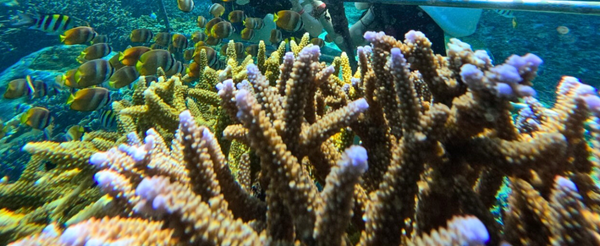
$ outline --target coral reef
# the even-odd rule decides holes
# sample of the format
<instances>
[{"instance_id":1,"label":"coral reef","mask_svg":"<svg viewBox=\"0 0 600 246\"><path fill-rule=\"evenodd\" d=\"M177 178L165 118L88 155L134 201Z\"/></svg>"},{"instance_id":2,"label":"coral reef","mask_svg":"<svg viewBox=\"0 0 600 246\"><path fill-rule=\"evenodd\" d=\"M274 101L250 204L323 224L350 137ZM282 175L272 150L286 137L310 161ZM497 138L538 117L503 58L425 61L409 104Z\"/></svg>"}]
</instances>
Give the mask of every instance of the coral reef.
<instances>
[{"instance_id":1,"label":"coral reef","mask_svg":"<svg viewBox=\"0 0 600 246\"><path fill-rule=\"evenodd\" d=\"M353 76L345 53L330 65L320 62L320 48L302 42L291 45L292 52L275 51L267 59L263 44L256 65L247 60L238 64L233 51L228 51L228 67L222 71L200 70L198 75L204 82L188 87L179 76L162 77L148 84L142 78L130 99L112 104L119 115L119 132L61 144L48 142L28 144L24 149L33 154L26 173L14 184L0 184L3 240L7 242L20 239L12 245L94 245L107 244L150 245L466 245L599 245L600 191L594 182L599 152L591 148L600 142L600 99L595 89L571 77L564 77L556 90L557 102L553 108L546 108L533 98L532 83L542 59L532 54L509 57L504 64L493 65L489 56L454 38L450 44L447 58L433 54L429 40L420 32L410 31L402 42L382 33L367 32L364 37L372 45L358 48L359 68ZM500 202L496 197L506 179L512 191L500 215L491 212ZM512 102L525 104L515 119L511 116ZM45 160L57 165L51 170L37 170ZM218 82L216 90L206 85Z\"/></svg>"}]
</instances>

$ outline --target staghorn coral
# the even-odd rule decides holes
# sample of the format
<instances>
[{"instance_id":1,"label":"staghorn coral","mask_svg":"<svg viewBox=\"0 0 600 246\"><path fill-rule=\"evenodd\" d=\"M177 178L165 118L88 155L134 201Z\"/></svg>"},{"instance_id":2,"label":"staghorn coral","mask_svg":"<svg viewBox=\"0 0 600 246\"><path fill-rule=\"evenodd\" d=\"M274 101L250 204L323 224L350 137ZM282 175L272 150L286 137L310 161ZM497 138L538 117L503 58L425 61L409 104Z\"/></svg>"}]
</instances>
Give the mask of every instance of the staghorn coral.
<instances>
[{"instance_id":1,"label":"staghorn coral","mask_svg":"<svg viewBox=\"0 0 600 246\"><path fill-rule=\"evenodd\" d=\"M221 110L230 120L215 136L195 113L199 109L184 103L189 95L177 77L162 79L148 87L139 86L130 108L163 105L138 115L130 114L122 124L129 122L127 143L93 155L89 160L97 170L94 178L105 195L87 206L64 230L52 232L52 227L17 243L27 244L42 240L67 245L75 240L79 243L101 243L91 237L75 239L72 232L96 229L94 217L109 216L114 223L125 223L134 217L139 224L151 224L163 242L194 245L244 244L249 245L499 245L599 245L599 191L593 180L599 154L584 140L590 136L597 145L600 102L596 90L566 76L557 89L557 104L548 110L533 99L535 93L530 86L542 61L536 55L512 56L503 64L494 66L484 52L471 50L467 44L453 39L448 57L433 55L430 41L421 33L410 31L402 42L380 33L367 32L364 37L372 45L358 48L359 72L351 76L342 57L331 67L319 62L320 48L309 45L296 52L280 54L278 79L266 76L268 60L248 65L243 76L222 81L217 87ZM512 191L499 224L491 211L505 176ZM530 112L521 112L526 121L520 126L510 116L510 101L523 100ZM159 244L130 230L105 240L140 240L139 244ZM221 133L234 143L230 150L216 139ZM149 114L163 114L162 119L152 119ZM361 145L350 145L355 136ZM104 206L108 212L98 213L98 208ZM230 60L230 73L236 64ZM151 123L140 123L143 117Z\"/></svg>"}]
</instances>

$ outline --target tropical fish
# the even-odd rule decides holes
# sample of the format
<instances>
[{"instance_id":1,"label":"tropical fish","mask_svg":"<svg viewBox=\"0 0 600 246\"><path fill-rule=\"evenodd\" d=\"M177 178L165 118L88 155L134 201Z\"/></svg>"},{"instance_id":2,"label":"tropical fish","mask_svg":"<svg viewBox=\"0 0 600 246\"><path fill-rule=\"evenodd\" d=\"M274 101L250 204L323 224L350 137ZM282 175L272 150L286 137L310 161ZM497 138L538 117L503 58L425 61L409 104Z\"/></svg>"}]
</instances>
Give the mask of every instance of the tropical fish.
<instances>
[{"instance_id":1,"label":"tropical fish","mask_svg":"<svg viewBox=\"0 0 600 246\"><path fill-rule=\"evenodd\" d=\"M515 17L514 14L512 10L502 9L494 9L493 11L499 15L506 18L513 18Z\"/></svg>"},{"instance_id":2,"label":"tropical fish","mask_svg":"<svg viewBox=\"0 0 600 246\"><path fill-rule=\"evenodd\" d=\"M194 1L192 0L177 0L178 7L181 11L186 12L191 12L194 8Z\"/></svg>"},{"instance_id":3,"label":"tropical fish","mask_svg":"<svg viewBox=\"0 0 600 246\"><path fill-rule=\"evenodd\" d=\"M182 34L174 34L172 37L172 42L171 44L173 48L177 51L180 51L188 47L188 42L187 37Z\"/></svg>"},{"instance_id":4,"label":"tropical fish","mask_svg":"<svg viewBox=\"0 0 600 246\"><path fill-rule=\"evenodd\" d=\"M151 75L156 74L159 67L166 71L170 70L174 64L175 60L171 53L165 50L152 50L143 54L140 58L136 65L136 68L141 75Z\"/></svg>"},{"instance_id":5,"label":"tropical fish","mask_svg":"<svg viewBox=\"0 0 600 246\"><path fill-rule=\"evenodd\" d=\"M40 98L46 96L48 93L48 85L41 80L34 80L33 82L34 90L33 97Z\"/></svg>"},{"instance_id":6,"label":"tropical fish","mask_svg":"<svg viewBox=\"0 0 600 246\"><path fill-rule=\"evenodd\" d=\"M197 63L200 64L200 54L201 50L205 50L207 56L208 66L213 66L217 63L218 59L216 51L212 48L207 46L203 46L196 50L193 56L193 60Z\"/></svg>"},{"instance_id":7,"label":"tropical fish","mask_svg":"<svg viewBox=\"0 0 600 246\"><path fill-rule=\"evenodd\" d=\"M139 78L139 72L137 71L135 66L126 66L119 69L110 77L109 82L109 86L116 89L121 88L127 86L132 83Z\"/></svg>"},{"instance_id":8,"label":"tropical fish","mask_svg":"<svg viewBox=\"0 0 600 246\"><path fill-rule=\"evenodd\" d=\"M115 70L119 69L124 66L119 60L121 55L124 53L120 52L118 53L120 54L116 54L112 56L109 60L109 62L114 69L115 67Z\"/></svg>"},{"instance_id":9,"label":"tropical fish","mask_svg":"<svg viewBox=\"0 0 600 246\"><path fill-rule=\"evenodd\" d=\"M186 70L186 75L191 78L199 78L200 74L200 69L198 63L192 61L189 65L187 69Z\"/></svg>"},{"instance_id":10,"label":"tropical fish","mask_svg":"<svg viewBox=\"0 0 600 246\"><path fill-rule=\"evenodd\" d=\"M165 75L168 76L172 76L178 74L183 74L185 70L185 68L181 62L180 61L176 61L172 67L169 70L165 71Z\"/></svg>"},{"instance_id":11,"label":"tropical fish","mask_svg":"<svg viewBox=\"0 0 600 246\"><path fill-rule=\"evenodd\" d=\"M245 40L249 40L253 38L255 35L254 29L244 28L241 32L241 38Z\"/></svg>"},{"instance_id":12,"label":"tropical fish","mask_svg":"<svg viewBox=\"0 0 600 246\"><path fill-rule=\"evenodd\" d=\"M279 28L283 29L289 32L295 32L299 30L303 27L303 23L301 17L301 15L294 11L288 10L282 10L274 14L274 20L273 20Z\"/></svg>"},{"instance_id":13,"label":"tropical fish","mask_svg":"<svg viewBox=\"0 0 600 246\"><path fill-rule=\"evenodd\" d=\"M263 19L259 18L246 18L243 23L243 24L246 28L255 29L261 29L264 27L264 23Z\"/></svg>"},{"instance_id":14,"label":"tropical fish","mask_svg":"<svg viewBox=\"0 0 600 246\"><path fill-rule=\"evenodd\" d=\"M310 41L311 44L318 46L321 48L325 45L325 41L323 39L316 37L317 38L312 38Z\"/></svg>"},{"instance_id":15,"label":"tropical fish","mask_svg":"<svg viewBox=\"0 0 600 246\"><path fill-rule=\"evenodd\" d=\"M273 44L277 44L281 43L282 40L283 42L283 36L281 31L277 29L273 29L272 31L271 29L270 37L269 41Z\"/></svg>"},{"instance_id":16,"label":"tropical fish","mask_svg":"<svg viewBox=\"0 0 600 246\"><path fill-rule=\"evenodd\" d=\"M205 34L210 35L210 33L212 29L213 26L220 22L225 21L221 18L217 17L212 19L207 23L206 22L205 29Z\"/></svg>"},{"instance_id":17,"label":"tropical fish","mask_svg":"<svg viewBox=\"0 0 600 246\"><path fill-rule=\"evenodd\" d=\"M135 47L131 47L120 53L119 58L119 62L125 66L135 66L137 63L140 57L145 53L151 50L150 48L143 46L137 46Z\"/></svg>"},{"instance_id":18,"label":"tropical fish","mask_svg":"<svg viewBox=\"0 0 600 246\"><path fill-rule=\"evenodd\" d=\"M212 37L213 36L209 36L205 39L204 44L209 45L215 45L219 44L222 40L223 39Z\"/></svg>"},{"instance_id":19,"label":"tropical fish","mask_svg":"<svg viewBox=\"0 0 600 246\"><path fill-rule=\"evenodd\" d=\"M206 39L206 34L202 32L198 31L193 33L191 38L194 43L197 43Z\"/></svg>"},{"instance_id":20,"label":"tropical fish","mask_svg":"<svg viewBox=\"0 0 600 246\"><path fill-rule=\"evenodd\" d=\"M257 55L258 51L258 46L257 44L254 44L247 46L245 49L246 54L249 55L250 55L254 57Z\"/></svg>"},{"instance_id":21,"label":"tropical fish","mask_svg":"<svg viewBox=\"0 0 600 246\"><path fill-rule=\"evenodd\" d=\"M65 44L67 45L80 44L84 44L89 42L94 39L97 34L96 33L93 29L93 28L86 26L82 26L80 27L76 27L65 31L63 35L60 35L60 41Z\"/></svg>"},{"instance_id":22,"label":"tropical fish","mask_svg":"<svg viewBox=\"0 0 600 246\"><path fill-rule=\"evenodd\" d=\"M20 121L21 123L29 126L35 129L36 129L40 130L45 128L50 125L51 121L51 117L50 112L49 110L43 107L33 107L28 110L21 116Z\"/></svg>"},{"instance_id":23,"label":"tropical fish","mask_svg":"<svg viewBox=\"0 0 600 246\"><path fill-rule=\"evenodd\" d=\"M74 74L68 79L72 79L69 84L74 85L73 88L84 88L92 86L98 85L106 81L111 77L114 72L114 69L107 60L99 59L88 61L79 66Z\"/></svg>"},{"instance_id":24,"label":"tropical fish","mask_svg":"<svg viewBox=\"0 0 600 246\"><path fill-rule=\"evenodd\" d=\"M228 16L228 20L232 23L237 23L242 22L244 21L246 17L244 13L244 11L240 10L233 10L235 11L231 11Z\"/></svg>"},{"instance_id":25,"label":"tropical fish","mask_svg":"<svg viewBox=\"0 0 600 246\"><path fill-rule=\"evenodd\" d=\"M19 13L13 20L12 26L24 26L28 25L31 29L40 30L46 32L50 34L61 34L67 30L73 28L75 23L72 18L66 15L58 14L52 14L32 16L23 13Z\"/></svg>"},{"instance_id":26,"label":"tropical fish","mask_svg":"<svg viewBox=\"0 0 600 246\"><path fill-rule=\"evenodd\" d=\"M183 52L183 57L185 61L189 61L193 59L193 55L195 51L195 49L188 49Z\"/></svg>"},{"instance_id":27,"label":"tropical fish","mask_svg":"<svg viewBox=\"0 0 600 246\"><path fill-rule=\"evenodd\" d=\"M79 125L74 125L70 127L69 127L66 132L65 137L67 141L81 140L81 138L85 132L85 128Z\"/></svg>"},{"instance_id":28,"label":"tropical fish","mask_svg":"<svg viewBox=\"0 0 600 246\"><path fill-rule=\"evenodd\" d=\"M94 44L104 43L108 43L109 39L107 35L95 35L97 36L93 39L92 39L91 43Z\"/></svg>"},{"instance_id":29,"label":"tropical fish","mask_svg":"<svg viewBox=\"0 0 600 246\"><path fill-rule=\"evenodd\" d=\"M243 43L239 42L237 42L234 44L234 48L236 53L236 57L239 59L244 58L245 54L244 53L244 47ZM220 50L220 54L223 56L227 56L228 45L223 45Z\"/></svg>"},{"instance_id":30,"label":"tropical fish","mask_svg":"<svg viewBox=\"0 0 600 246\"><path fill-rule=\"evenodd\" d=\"M202 16L198 16L197 19L197 26L201 28L204 28L207 23L208 22L206 18Z\"/></svg>"},{"instance_id":31,"label":"tropical fish","mask_svg":"<svg viewBox=\"0 0 600 246\"><path fill-rule=\"evenodd\" d=\"M33 97L35 90L31 76L28 75L26 78L15 79L11 81L10 81L4 94L4 98L9 99L13 99L25 96Z\"/></svg>"},{"instance_id":32,"label":"tropical fish","mask_svg":"<svg viewBox=\"0 0 600 246\"><path fill-rule=\"evenodd\" d=\"M100 122L101 126L105 129L110 129L115 127L117 122L116 121L116 115L113 110L104 110L101 115L100 118Z\"/></svg>"},{"instance_id":33,"label":"tropical fish","mask_svg":"<svg viewBox=\"0 0 600 246\"><path fill-rule=\"evenodd\" d=\"M154 43L164 47L165 47L169 45L171 41L171 34L168 32L159 32L156 36L154 40L156 42Z\"/></svg>"},{"instance_id":34,"label":"tropical fish","mask_svg":"<svg viewBox=\"0 0 600 246\"><path fill-rule=\"evenodd\" d=\"M222 5L218 3L215 3L211 5L209 9L210 14L214 16L215 17L219 17L223 15L225 11L225 9Z\"/></svg>"},{"instance_id":35,"label":"tropical fish","mask_svg":"<svg viewBox=\"0 0 600 246\"><path fill-rule=\"evenodd\" d=\"M151 41L154 36L151 30L147 29L134 29L130 34L130 38L131 42L136 43L147 43Z\"/></svg>"},{"instance_id":36,"label":"tropical fish","mask_svg":"<svg viewBox=\"0 0 600 246\"><path fill-rule=\"evenodd\" d=\"M80 56L76 59L80 62L83 62L87 61L101 58L108 55L112 50L112 48L106 43L98 43L93 45L89 46L81 52Z\"/></svg>"},{"instance_id":37,"label":"tropical fish","mask_svg":"<svg viewBox=\"0 0 600 246\"><path fill-rule=\"evenodd\" d=\"M67 101L67 105L70 105L71 110L82 111L94 111L107 105L111 100L110 92L108 89L100 87L95 87L91 88L87 88L77 91L75 95L71 94Z\"/></svg>"},{"instance_id":38,"label":"tropical fish","mask_svg":"<svg viewBox=\"0 0 600 246\"><path fill-rule=\"evenodd\" d=\"M226 21L222 21L212 26L210 36L211 36L218 39L226 38L230 36L234 31L234 29L231 23Z\"/></svg>"}]
</instances>

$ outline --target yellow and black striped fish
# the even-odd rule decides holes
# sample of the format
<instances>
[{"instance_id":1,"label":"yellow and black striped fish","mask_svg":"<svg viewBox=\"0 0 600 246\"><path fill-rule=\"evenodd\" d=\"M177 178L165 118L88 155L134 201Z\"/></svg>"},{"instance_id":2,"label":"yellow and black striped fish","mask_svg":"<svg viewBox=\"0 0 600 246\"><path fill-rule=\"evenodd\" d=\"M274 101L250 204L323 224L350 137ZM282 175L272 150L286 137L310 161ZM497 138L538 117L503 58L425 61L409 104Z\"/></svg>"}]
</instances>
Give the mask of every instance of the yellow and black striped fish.
<instances>
[{"instance_id":1,"label":"yellow and black striped fish","mask_svg":"<svg viewBox=\"0 0 600 246\"><path fill-rule=\"evenodd\" d=\"M31 29L40 30L48 33L55 34L60 34L71 28L75 27L75 21L70 17L66 15L60 14L52 14L32 16L23 13L19 13L13 22L11 26L25 26L29 25Z\"/></svg>"},{"instance_id":2,"label":"yellow and black striped fish","mask_svg":"<svg viewBox=\"0 0 600 246\"><path fill-rule=\"evenodd\" d=\"M105 129L110 129L116 127L116 115L113 110L104 110L101 115L100 120L101 126Z\"/></svg>"}]
</instances>

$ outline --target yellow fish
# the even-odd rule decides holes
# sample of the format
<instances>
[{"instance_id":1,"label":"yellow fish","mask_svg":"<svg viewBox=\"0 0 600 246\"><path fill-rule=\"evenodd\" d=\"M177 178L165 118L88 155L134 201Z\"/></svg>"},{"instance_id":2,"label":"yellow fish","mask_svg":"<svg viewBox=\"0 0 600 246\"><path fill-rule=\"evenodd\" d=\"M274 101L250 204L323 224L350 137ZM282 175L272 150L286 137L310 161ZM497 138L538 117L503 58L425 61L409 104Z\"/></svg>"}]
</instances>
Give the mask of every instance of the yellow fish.
<instances>
[{"instance_id":1,"label":"yellow fish","mask_svg":"<svg viewBox=\"0 0 600 246\"><path fill-rule=\"evenodd\" d=\"M31 97L33 96L35 92L35 88L32 81L31 76L28 75L26 78L17 79L10 81L6 90L3 96L7 99L13 99L21 97L26 95Z\"/></svg>"},{"instance_id":2,"label":"yellow fish","mask_svg":"<svg viewBox=\"0 0 600 246\"><path fill-rule=\"evenodd\" d=\"M198 31L193 33L191 38L194 43L199 43L197 42L204 41L206 38L206 34L202 32Z\"/></svg>"},{"instance_id":3,"label":"yellow fish","mask_svg":"<svg viewBox=\"0 0 600 246\"><path fill-rule=\"evenodd\" d=\"M211 37L213 36L208 36L204 42L205 45L215 45L219 44L222 40L222 39Z\"/></svg>"},{"instance_id":4,"label":"yellow fish","mask_svg":"<svg viewBox=\"0 0 600 246\"><path fill-rule=\"evenodd\" d=\"M136 68L141 75L153 75L157 73L157 69L160 67L165 71L169 71L174 64L175 64L175 60L171 53L165 50L152 50L143 54L140 58L136 65Z\"/></svg>"},{"instance_id":5,"label":"yellow fish","mask_svg":"<svg viewBox=\"0 0 600 246\"><path fill-rule=\"evenodd\" d=\"M186 37L182 34L174 34L172 37L172 41L171 45L174 50L179 52L188 47L188 42L187 37Z\"/></svg>"},{"instance_id":6,"label":"yellow fish","mask_svg":"<svg viewBox=\"0 0 600 246\"><path fill-rule=\"evenodd\" d=\"M212 26L211 31L211 36L218 39L226 38L230 36L234 31L234 29L231 23L226 21L222 21Z\"/></svg>"},{"instance_id":7,"label":"yellow fish","mask_svg":"<svg viewBox=\"0 0 600 246\"><path fill-rule=\"evenodd\" d=\"M154 35L153 34L151 30L147 29L136 29L131 32L130 37L131 42L136 43L147 43L151 41Z\"/></svg>"},{"instance_id":8,"label":"yellow fish","mask_svg":"<svg viewBox=\"0 0 600 246\"><path fill-rule=\"evenodd\" d=\"M168 46L171 40L171 34L168 32L159 32L156 36L154 40L156 42L154 43L164 47Z\"/></svg>"},{"instance_id":9,"label":"yellow fish","mask_svg":"<svg viewBox=\"0 0 600 246\"><path fill-rule=\"evenodd\" d=\"M72 110L81 111L94 111L103 107L110 103L111 99L110 92L108 89L100 87L95 87L93 88L87 88L77 91L75 95L71 94L67 101L67 105L68 104Z\"/></svg>"},{"instance_id":10,"label":"yellow fish","mask_svg":"<svg viewBox=\"0 0 600 246\"><path fill-rule=\"evenodd\" d=\"M191 12L194 8L194 1L192 0L177 0L178 7L181 11L186 12Z\"/></svg>"},{"instance_id":11,"label":"yellow fish","mask_svg":"<svg viewBox=\"0 0 600 246\"><path fill-rule=\"evenodd\" d=\"M91 42L92 44L107 43L108 43L109 39L107 35L96 35L96 36Z\"/></svg>"},{"instance_id":12,"label":"yellow fish","mask_svg":"<svg viewBox=\"0 0 600 246\"><path fill-rule=\"evenodd\" d=\"M244 21L246 17L245 16L244 11L240 10L234 10L229 13L228 18L231 23L237 23L242 22Z\"/></svg>"},{"instance_id":13,"label":"yellow fish","mask_svg":"<svg viewBox=\"0 0 600 246\"><path fill-rule=\"evenodd\" d=\"M215 3L211 5L209 9L210 14L214 16L215 17L219 17L223 15L225 11L225 9L222 5L218 3Z\"/></svg>"},{"instance_id":14,"label":"yellow fish","mask_svg":"<svg viewBox=\"0 0 600 246\"><path fill-rule=\"evenodd\" d=\"M201 50L205 50L207 56L208 66L212 67L213 66L217 63L218 59L216 51L212 48L207 46L204 46L199 49L196 50L193 56L193 60L197 63L199 64L200 62L200 54Z\"/></svg>"},{"instance_id":15,"label":"yellow fish","mask_svg":"<svg viewBox=\"0 0 600 246\"><path fill-rule=\"evenodd\" d=\"M204 28L207 23L207 22L206 18L202 16L198 16L197 19L197 26L201 28Z\"/></svg>"},{"instance_id":16,"label":"yellow fish","mask_svg":"<svg viewBox=\"0 0 600 246\"><path fill-rule=\"evenodd\" d=\"M254 29L244 28L241 32L241 38L244 40L248 40L252 39L255 35Z\"/></svg>"},{"instance_id":17,"label":"yellow fish","mask_svg":"<svg viewBox=\"0 0 600 246\"><path fill-rule=\"evenodd\" d=\"M281 31L277 29L273 29L272 31L271 29L270 37L269 41L273 44L277 45L283 41L283 36Z\"/></svg>"},{"instance_id":18,"label":"yellow fish","mask_svg":"<svg viewBox=\"0 0 600 246\"><path fill-rule=\"evenodd\" d=\"M289 32L295 32L299 30L303 27L303 23L301 17L301 15L294 11L288 10L282 10L274 14L274 21L278 27Z\"/></svg>"},{"instance_id":19,"label":"yellow fish","mask_svg":"<svg viewBox=\"0 0 600 246\"><path fill-rule=\"evenodd\" d=\"M80 56L77 59L78 61L83 63L83 62L101 58L108 55L112 50L112 48L106 43L98 43L93 45L89 46L81 52Z\"/></svg>"},{"instance_id":20,"label":"yellow fish","mask_svg":"<svg viewBox=\"0 0 600 246\"><path fill-rule=\"evenodd\" d=\"M140 57L145 53L151 50L150 48L143 46L135 46L137 47L132 47L127 49L121 53L120 52L119 58L119 62L125 66L135 66L137 63Z\"/></svg>"},{"instance_id":21,"label":"yellow fish","mask_svg":"<svg viewBox=\"0 0 600 246\"><path fill-rule=\"evenodd\" d=\"M50 125L51 121L51 116L49 110L45 108L41 107L35 107L31 108L25 113L21 116L20 122L29 126L35 129L36 129L40 130L45 128Z\"/></svg>"},{"instance_id":22,"label":"yellow fish","mask_svg":"<svg viewBox=\"0 0 600 246\"><path fill-rule=\"evenodd\" d=\"M209 36L212 29L213 26L220 22L225 21L221 18L217 17L212 19L206 24L205 33Z\"/></svg>"},{"instance_id":23,"label":"yellow fish","mask_svg":"<svg viewBox=\"0 0 600 246\"><path fill-rule=\"evenodd\" d=\"M65 137L67 141L81 140L81 138L85 132L85 128L79 125L74 125L70 127L69 127L66 132Z\"/></svg>"},{"instance_id":24,"label":"yellow fish","mask_svg":"<svg viewBox=\"0 0 600 246\"><path fill-rule=\"evenodd\" d=\"M114 72L114 68L110 65L109 61L101 59L96 59L84 63L77 68L77 70L73 76L74 81L76 84L73 88L83 88L101 84L106 81L111 77Z\"/></svg>"},{"instance_id":25,"label":"yellow fish","mask_svg":"<svg viewBox=\"0 0 600 246\"><path fill-rule=\"evenodd\" d=\"M97 34L96 33L91 27L85 26L79 26L81 27L76 27L65 31L63 35L60 35L60 41L66 45L83 44L87 43L94 39Z\"/></svg>"},{"instance_id":26,"label":"yellow fish","mask_svg":"<svg viewBox=\"0 0 600 246\"><path fill-rule=\"evenodd\" d=\"M119 69L110 77L109 82L109 86L114 88L116 89L121 88L127 86L132 83L139 78L139 73L136 68L135 66L126 66Z\"/></svg>"},{"instance_id":27,"label":"yellow fish","mask_svg":"<svg viewBox=\"0 0 600 246\"><path fill-rule=\"evenodd\" d=\"M246 28L255 29L261 29L264 27L264 23L263 19L259 18L246 18L243 23L243 24Z\"/></svg>"}]
</instances>

